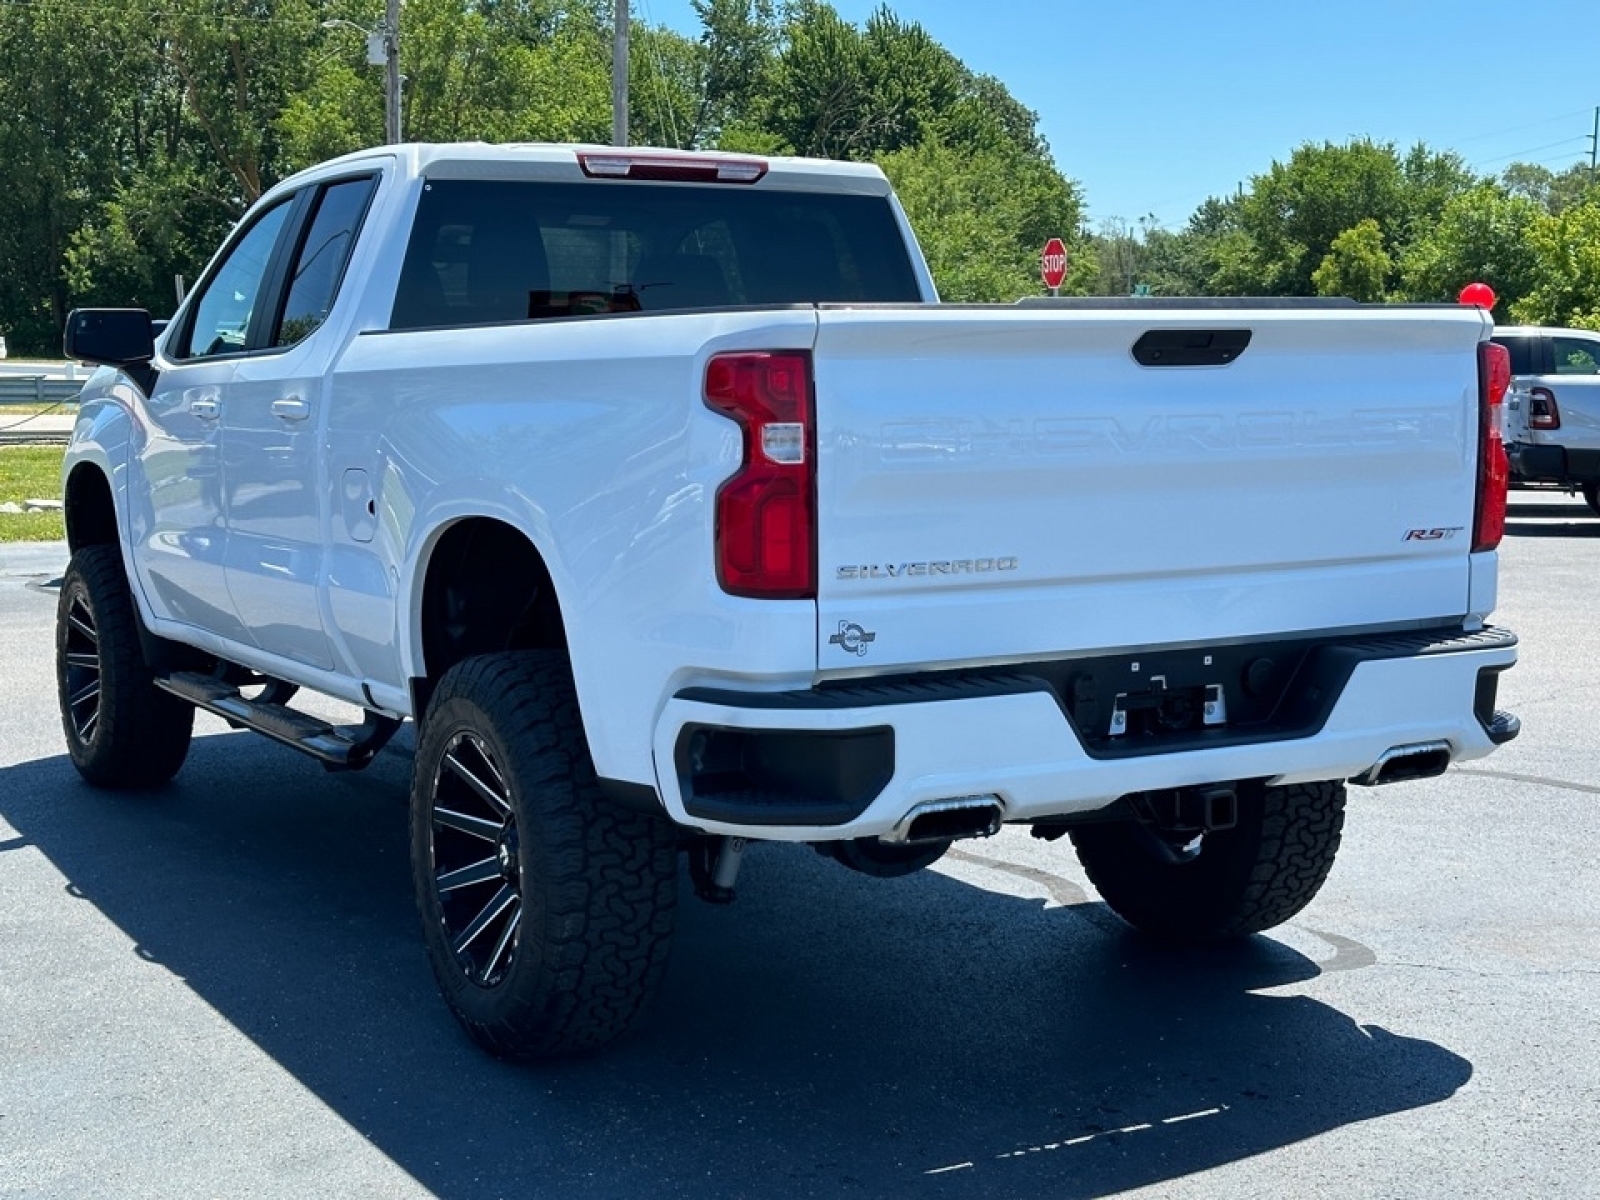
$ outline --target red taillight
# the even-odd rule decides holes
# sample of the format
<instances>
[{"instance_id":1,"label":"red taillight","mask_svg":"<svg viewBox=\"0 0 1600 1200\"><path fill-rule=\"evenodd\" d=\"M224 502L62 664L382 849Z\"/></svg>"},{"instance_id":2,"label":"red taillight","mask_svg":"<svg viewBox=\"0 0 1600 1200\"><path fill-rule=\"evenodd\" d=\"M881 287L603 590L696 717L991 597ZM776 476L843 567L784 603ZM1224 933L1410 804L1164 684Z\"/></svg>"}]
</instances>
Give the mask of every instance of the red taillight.
<instances>
[{"instance_id":1,"label":"red taillight","mask_svg":"<svg viewBox=\"0 0 1600 1200\"><path fill-rule=\"evenodd\" d=\"M1472 550L1476 552L1496 549L1502 538L1506 514L1509 466L1501 435L1500 407L1510 383L1511 374L1509 355L1505 347L1491 342L1479 344L1479 448L1475 513Z\"/></svg>"},{"instance_id":2,"label":"red taillight","mask_svg":"<svg viewBox=\"0 0 1600 1200\"><path fill-rule=\"evenodd\" d=\"M704 392L706 405L738 422L742 433L741 469L720 487L715 501L715 547L719 583L729 594L762 598L815 598L816 590L815 456L809 355L798 352L753 352L718 355L708 362Z\"/></svg>"},{"instance_id":3,"label":"red taillight","mask_svg":"<svg viewBox=\"0 0 1600 1200\"><path fill-rule=\"evenodd\" d=\"M751 184L759 181L767 172L769 164L763 159L730 156L700 157L684 155L658 155L636 154L624 150L614 152L582 153L577 156L580 167L588 177L683 182Z\"/></svg>"},{"instance_id":4,"label":"red taillight","mask_svg":"<svg viewBox=\"0 0 1600 1200\"><path fill-rule=\"evenodd\" d=\"M1530 429L1544 431L1557 430L1561 428L1560 412L1554 395L1549 389L1537 387L1530 390L1528 413L1529 417L1528 424Z\"/></svg>"}]
</instances>

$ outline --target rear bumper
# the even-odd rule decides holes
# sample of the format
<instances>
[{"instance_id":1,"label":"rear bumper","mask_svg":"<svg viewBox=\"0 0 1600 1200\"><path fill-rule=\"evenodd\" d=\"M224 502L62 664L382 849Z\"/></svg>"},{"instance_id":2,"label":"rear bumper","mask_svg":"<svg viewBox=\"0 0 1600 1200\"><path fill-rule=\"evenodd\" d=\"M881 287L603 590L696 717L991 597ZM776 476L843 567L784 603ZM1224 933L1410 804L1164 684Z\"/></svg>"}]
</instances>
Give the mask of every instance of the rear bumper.
<instances>
[{"instance_id":1,"label":"rear bumper","mask_svg":"<svg viewBox=\"0 0 1600 1200\"><path fill-rule=\"evenodd\" d=\"M1230 726L1186 733L1167 744L1106 747L1106 739L1081 738L1061 698L1060 684L1026 666L982 674L936 675L777 694L697 687L678 694L664 708L653 739L660 796L673 820L707 832L773 840L823 841L885 835L920 804L969 797L995 797L1007 822L1092 812L1128 793L1255 778L1277 784L1354 778L1398 745L1447 742L1452 762L1482 757L1515 732L1494 709L1496 678L1517 659L1515 635L1492 629L1472 634L1444 631L1325 641L1317 649L1338 661L1333 677L1309 671L1297 685L1301 691L1332 691L1309 705L1286 693L1308 716L1300 728L1264 721L1253 728Z\"/></svg>"},{"instance_id":2,"label":"rear bumper","mask_svg":"<svg viewBox=\"0 0 1600 1200\"><path fill-rule=\"evenodd\" d=\"M1600 481L1600 449L1584 449L1526 443L1512 443L1507 449L1512 477L1518 481L1560 484L1574 486Z\"/></svg>"}]
</instances>

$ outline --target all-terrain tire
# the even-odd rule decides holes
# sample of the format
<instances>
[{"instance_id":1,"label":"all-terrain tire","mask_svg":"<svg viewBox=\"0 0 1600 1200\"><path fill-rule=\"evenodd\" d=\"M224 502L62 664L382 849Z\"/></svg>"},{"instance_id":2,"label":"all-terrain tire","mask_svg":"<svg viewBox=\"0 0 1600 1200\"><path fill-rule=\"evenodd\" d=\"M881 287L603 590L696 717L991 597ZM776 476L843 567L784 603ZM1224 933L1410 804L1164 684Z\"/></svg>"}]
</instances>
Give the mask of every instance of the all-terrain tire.
<instances>
[{"instance_id":1,"label":"all-terrain tire","mask_svg":"<svg viewBox=\"0 0 1600 1200\"><path fill-rule=\"evenodd\" d=\"M1343 782L1331 781L1279 787L1247 786L1238 793L1238 824L1233 828L1204 834L1197 847L1186 851L1167 843L1157 831L1135 820L1076 827L1070 833L1081 864L1108 906L1128 923L1152 935L1175 941L1206 941L1252 934L1287 921L1313 899L1329 874L1339 845L1346 797Z\"/></svg>"},{"instance_id":2,"label":"all-terrain tire","mask_svg":"<svg viewBox=\"0 0 1600 1200\"><path fill-rule=\"evenodd\" d=\"M114 790L148 789L169 781L182 766L190 746L194 716L193 706L155 686L140 643L139 619L123 568L121 554L116 546L92 545L73 554L59 596L56 640L58 695L69 756L84 780L97 787Z\"/></svg>"},{"instance_id":3,"label":"all-terrain tire","mask_svg":"<svg viewBox=\"0 0 1600 1200\"><path fill-rule=\"evenodd\" d=\"M471 658L451 669L440 682L421 721L410 800L413 876L429 962L449 1008L475 1042L497 1057L530 1062L600 1048L626 1032L657 992L667 967L677 896L677 836L667 819L625 808L601 794L585 739L568 662L560 651L505 652Z\"/></svg>"}]
</instances>

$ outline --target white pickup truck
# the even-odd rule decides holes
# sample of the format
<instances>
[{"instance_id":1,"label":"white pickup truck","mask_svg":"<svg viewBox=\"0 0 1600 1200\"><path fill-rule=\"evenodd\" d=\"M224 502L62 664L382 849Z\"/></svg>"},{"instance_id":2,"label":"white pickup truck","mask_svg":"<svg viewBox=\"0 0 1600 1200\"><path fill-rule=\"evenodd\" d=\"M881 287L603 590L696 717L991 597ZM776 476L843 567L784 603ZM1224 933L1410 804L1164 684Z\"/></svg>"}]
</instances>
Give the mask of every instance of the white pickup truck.
<instances>
[{"instance_id":1,"label":"white pickup truck","mask_svg":"<svg viewBox=\"0 0 1600 1200\"><path fill-rule=\"evenodd\" d=\"M1505 402L1504 436L1513 480L1519 483L1550 484L1581 492L1591 510L1600 515L1600 333L1588 330L1545 327L1497 327L1493 340L1507 349L1513 378Z\"/></svg>"},{"instance_id":2,"label":"white pickup truck","mask_svg":"<svg viewBox=\"0 0 1600 1200\"><path fill-rule=\"evenodd\" d=\"M810 843L850 868L886 877L928 866L954 841L1021 824L1045 840L1067 835L1107 904L1138 928L1183 941L1245 935L1284 921L1310 901L1332 867L1346 787L1435 775L1516 735L1518 721L1494 702L1516 638L1490 625L1507 481L1497 413L1509 368L1480 309L1270 301L1052 301L1006 306L941 305L899 205L876 168L829 162L560 146L406 145L347 156L285 180L251 209L172 320L157 332L143 310L78 310L68 319L67 354L95 363L63 469L71 561L60 596L58 654L63 725L73 764L96 787L154 787L179 771L199 707L345 769L366 765L407 717L418 723L411 803L413 870L427 952L448 1005L476 1041L502 1057L537 1058L598 1046L624 1031L661 981L684 852L700 896L727 901L749 840ZM290 704L302 688L361 707L364 724L333 725Z\"/></svg>"}]
</instances>

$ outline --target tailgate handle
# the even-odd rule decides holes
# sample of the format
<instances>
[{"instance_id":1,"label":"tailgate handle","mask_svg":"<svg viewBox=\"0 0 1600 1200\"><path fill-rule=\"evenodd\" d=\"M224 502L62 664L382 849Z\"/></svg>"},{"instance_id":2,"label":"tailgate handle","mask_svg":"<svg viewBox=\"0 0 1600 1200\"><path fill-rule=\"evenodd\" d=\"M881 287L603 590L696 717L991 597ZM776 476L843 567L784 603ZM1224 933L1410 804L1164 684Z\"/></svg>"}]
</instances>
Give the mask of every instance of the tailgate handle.
<instances>
[{"instance_id":1,"label":"tailgate handle","mask_svg":"<svg viewBox=\"0 0 1600 1200\"><path fill-rule=\"evenodd\" d=\"M1243 353L1251 339L1252 331L1248 329L1158 329L1146 331L1133 346L1132 355L1140 365L1150 367L1225 365L1233 361Z\"/></svg>"}]
</instances>

